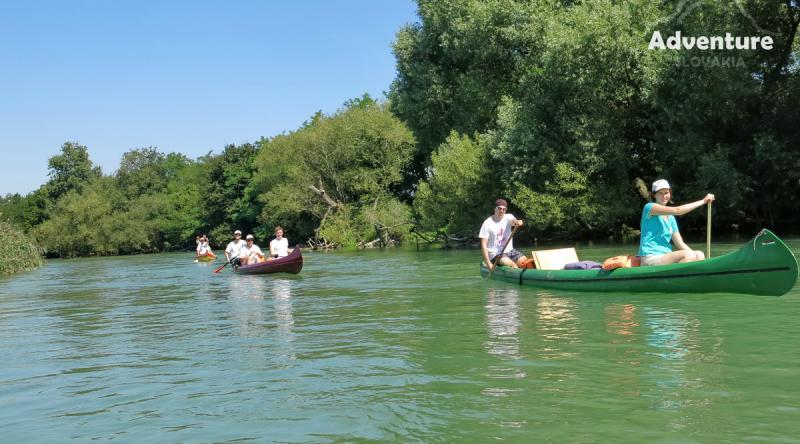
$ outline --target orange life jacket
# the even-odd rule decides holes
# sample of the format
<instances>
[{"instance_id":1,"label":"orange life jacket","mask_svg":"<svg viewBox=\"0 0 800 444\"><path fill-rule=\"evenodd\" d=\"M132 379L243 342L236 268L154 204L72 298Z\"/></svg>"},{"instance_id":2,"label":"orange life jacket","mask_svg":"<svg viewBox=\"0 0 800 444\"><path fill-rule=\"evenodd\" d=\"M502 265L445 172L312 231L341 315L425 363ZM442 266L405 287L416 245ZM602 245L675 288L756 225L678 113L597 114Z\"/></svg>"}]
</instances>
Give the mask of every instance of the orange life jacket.
<instances>
[{"instance_id":1,"label":"orange life jacket","mask_svg":"<svg viewBox=\"0 0 800 444\"><path fill-rule=\"evenodd\" d=\"M602 270L613 270L619 268L626 268L630 267L630 258L626 255L622 255L609 258L604 261L602 265Z\"/></svg>"}]
</instances>

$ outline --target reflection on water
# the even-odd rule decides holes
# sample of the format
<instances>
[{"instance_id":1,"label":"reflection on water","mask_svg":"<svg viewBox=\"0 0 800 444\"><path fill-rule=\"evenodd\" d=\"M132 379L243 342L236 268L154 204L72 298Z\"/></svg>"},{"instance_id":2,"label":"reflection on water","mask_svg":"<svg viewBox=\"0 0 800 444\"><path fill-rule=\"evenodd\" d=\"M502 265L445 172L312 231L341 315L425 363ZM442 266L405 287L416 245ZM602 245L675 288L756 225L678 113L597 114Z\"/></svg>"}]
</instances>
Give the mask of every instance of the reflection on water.
<instances>
[{"instance_id":1,"label":"reflection on water","mask_svg":"<svg viewBox=\"0 0 800 444\"><path fill-rule=\"evenodd\" d=\"M575 302L571 299L556 297L543 291L537 301L537 331L542 341L541 358L546 359L556 359L568 357L574 357L577 353L566 350L564 346L580 342L580 326Z\"/></svg>"},{"instance_id":2,"label":"reflection on water","mask_svg":"<svg viewBox=\"0 0 800 444\"><path fill-rule=\"evenodd\" d=\"M274 327L281 340L292 341L294 322L292 299L292 281L285 279L269 279L262 276L235 276L230 283L228 300L231 305L231 314L242 336L262 336L268 334L273 323L270 315L267 314L269 306L265 297L271 297L274 314Z\"/></svg>"},{"instance_id":3,"label":"reflection on water","mask_svg":"<svg viewBox=\"0 0 800 444\"><path fill-rule=\"evenodd\" d=\"M272 293L274 310L275 312L276 326L279 338L288 343L294 340L293 330L294 326L294 321L292 301L292 295L291 291L292 281L283 279L275 279L272 284ZM294 356L292 353L291 357L293 360Z\"/></svg>"},{"instance_id":4,"label":"reflection on water","mask_svg":"<svg viewBox=\"0 0 800 444\"><path fill-rule=\"evenodd\" d=\"M633 336L639 324L635 319L637 308L634 304L611 304L605 308L607 331L610 333L619 336L612 339L612 343L620 343L631 342L635 340Z\"/></svg>"},{"instance_id":5,"label":"reflection on water","mask_svg":"<svg viewBox=\"0 0 800 444\"><path fill-rule=\"evenodd\" d=\"M266 284L262 276L252 275L245 275L243 276L234 276L230 279L228 300L231 308L231 315L235 325L240 335L245 336L263 336L269 334L264 325L265 321L264 308L264 295L267 290Z\"/></svg>"},{"instance_id":6,"label":"reflection on water","mask_svg":"<svg viewBox=\"0 0 800 444\"><path fill-rule=\"evenodd\" d=\"M520 359L520 346L519 331L521 323L520 319L519 294L518 289L488 289L486 312L486 324L488 332L488 338L484 345L489 353L514 359Z\"/></svg>"},{"instance_id":7,"label":"reflection on water","mask_svg":"<svg viewBox=\"0 0 800 444\"><path fill-rule=\"evenodd\" d=\"M677 310L645 308L645 324L650 330L645 341L651 348L650 355L659 358L651 364L651 373L654 386L659 387L656 408L666 410L677 410L692 406L706 405L709 400L703 396L697 398L695 391L703 387L704 383L703 378L691 378L686 375L687 369L695 358L691 355L699 353L695 339L699 334L700 322ZM682 428L693 421L689 418L678 418L670 424L670 428Z\"/></svg>"},{"instance_id":8,"label":"reflection on water","mask_svg":"<svg viewBox=\"0 0 800 444\"><path fill-rule=\"evenodd\" d=\"M621 395L635 400L641 396L639 380L637 373L643 361L643 354L639 344L643 341L644 333L642 327L637 319L637 315L641 315L641 310L634 304L628 303L624 304L611 304L605 307L604 312L605 331L609 334L608 360L616 364L615 371L608 372L608 386Z\"/></svg>"},{"instance_id":9,"label":"reflection on water","mask_svg":"<svg viewBox=\"0 0 800 444\"><path fill-rule=\"evenodd\" d=\"M516 288L504 289L493 288L488 290L485 311L487 338L483 345L488 353L506 359L517 360L523 357L520 351L520 331L521 325L519 292ZM488 367L486 376L493 380L517 380L527 378L527 372L511 365L499 365L495 364ZM522 392L519 388L499 387L485 387L481 392L484 396L497 397L505 397Z\"/></svg>"}]
</instances>

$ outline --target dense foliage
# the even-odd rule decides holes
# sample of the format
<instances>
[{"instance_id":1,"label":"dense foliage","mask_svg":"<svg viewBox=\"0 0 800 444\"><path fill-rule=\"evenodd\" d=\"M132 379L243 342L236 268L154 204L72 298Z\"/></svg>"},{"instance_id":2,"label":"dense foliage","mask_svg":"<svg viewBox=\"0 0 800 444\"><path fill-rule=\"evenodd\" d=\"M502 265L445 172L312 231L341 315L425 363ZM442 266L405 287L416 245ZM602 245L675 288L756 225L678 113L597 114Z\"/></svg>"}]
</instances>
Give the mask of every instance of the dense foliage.
<instances>
[{"instance_id":1,"label":"dense foliage","mask_svg":"<svg viewBox=\"0 0 800 444\"><path fill-rule=\"evenodd\" d=\"M87 148L76 143L66 143L50 161L50 180L28 196L10 195L0 199L1 217L19 224L51 255L62 257L145 253L194 247L195 236L207 232L215 248L224 245L235 229L254 234L264 244L276 225L282 225L293 242L308 242L333 247L343 246L386 245L401 241L408 234L412 219L410 205L400 202L396 191L415 146L411 132L381 104L365 96L348 102L343 109L329 116L318 114L297 131L261 141L257 144L228 145L217 155L209 154L196 160L174 153L165 154L152 147L131 150L123 154L118 170L112 175L105 175L89 160Z\"/></svg>"},{"instance_id":2,"label":"dense foliage","mask_svg":"<svg viewBox=\"0 0 800 444\"><path fill-rule=\"evenodd\" d=\"M771 1L711 2L653 2L644 0L573 2L494 0L419 0L420 23L402 29L394 46L399 72L390 94L392 110L413 129L419 141L414 168L420 192L415 204L424 220L468 233L480 224L480 216L468 211L457 211L445 204L453 195L452 176L474 184L474 173L457 176L458 167L441 165L443 157L458 157L471 164L482 162L484 175L492 178L484 194L508 196L521 214L531 219L528 230L596 236L636 228L643 200L634 183L668 177L675 188L677 202L699 199L706 191L718 194L715 224L726 229L761 226L796 226L800 220L788 197L800 192L800 106L800 77L795 36L800 18L800 7L794 2ZM684 35L772 36L774 50L678 51L647 49L652 35L657 30L667 37L680 30ZM478 141L483 153L454 148L452 130ZM689 227L703 223L696 213L681 223Z\"/></svg>"},{"instance_id":3,"label":"dense foliage","mask_svg":"<svg viewBox=\"0 0 800 444\"><path fill-rule=\"evenodd\" d=\"M260 142L261 150L256 159L261 201L264 205L261 219L271 225L282 224L303 238L311 238L320 243L354 247L375 239L384 244L403 238L409 232L411 217L410 208L399 200L395 191L413 154L414 139L410 131L382 105L367 96L350 102L345 108L331 116L317 115L300 130Z\"/></svg>"},{"instance_id":4,"label":"dense foliage","mask_svg":"<svg viewBox=\"0 0 800 444\"><path fill-rule=\"evenodd\" d=\"M233 145L195 160L149 147L127 151L113 175L105 175L90 161L86 147L69 142L49 161L50 179L32 194L0 197L0 213L34 238L52 255L126 254L192 247L197 234L208 233L217 248L237 229L253 233L264 244L276 225L282 225L291 241L326 246L390 245L416 234L474 238L495 197L507 197L515 214L528 219L527 233L595 237L637 230L643 199L640 184L664 177L672 183L677 203L698 199L709 191L718 195L714 225L724 230L800 227L793 199L800 191L800 65L796 35L800 18L800 6L794 1L679 2L625 1L418 0L419 21L401 29L394 44L398 74L384 103L366 96L351 100L332 115L318 113L298 129L254 144ZM679 31L685 36L770 36L774 49L662 50L647 48L655 31L667 38ZM704 225L698 211L680 222L686 230Z\"/></svg>"},{"instance_id":5,"label":"dense foliage","mask_svg":"<svg viewBox=\"0 0 800 444\"><path fill-rule=\"evenodd\" d=\"M42 251L24 234L22 230L6 221L0 219L0 276L36 269L43 264Z\"/></svg>"}]
</instances>

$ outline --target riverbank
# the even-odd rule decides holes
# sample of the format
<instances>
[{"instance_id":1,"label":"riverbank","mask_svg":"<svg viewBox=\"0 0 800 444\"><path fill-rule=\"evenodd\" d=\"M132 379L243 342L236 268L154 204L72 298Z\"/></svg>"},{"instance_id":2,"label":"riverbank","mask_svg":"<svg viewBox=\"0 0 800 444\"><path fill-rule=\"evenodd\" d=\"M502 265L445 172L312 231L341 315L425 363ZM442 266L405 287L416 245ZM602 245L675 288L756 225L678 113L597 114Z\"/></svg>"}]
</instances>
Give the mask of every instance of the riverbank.
<instances>
[{"instance_id":1,"label":"riverbank","mask_svg":"<svg viewBox=\"0 0 800 444\"><path fill-rule=\"evenodd\" d=\"M0 221L0 275L7 275L36 269L44 264L43 253L41 248L32 243L24 233L20 229L5 221Z\"/></svg>"}]
</instances>

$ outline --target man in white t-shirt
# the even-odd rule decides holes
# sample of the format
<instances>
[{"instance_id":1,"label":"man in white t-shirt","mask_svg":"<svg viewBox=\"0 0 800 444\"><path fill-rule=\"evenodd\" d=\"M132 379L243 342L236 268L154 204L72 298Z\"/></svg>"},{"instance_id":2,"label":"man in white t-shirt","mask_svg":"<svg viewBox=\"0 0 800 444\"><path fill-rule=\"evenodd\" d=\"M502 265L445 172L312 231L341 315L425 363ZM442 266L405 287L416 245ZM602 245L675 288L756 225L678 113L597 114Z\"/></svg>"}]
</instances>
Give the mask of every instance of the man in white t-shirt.
<instances>
[{"instance_id":1,"label":"man in white t-shirt","mask_svg":"<svg viewBox=\"0 0 800 444\"><path fill-rule=\"evenodd\" d=\"M282 227L278 226L275 229L275 238L270 243L270 258L278 258L287 256L289 253L288 243L288 239L283 237L283 231Z\"/></svg>"},{"instance_id":2,"label":"man in white t-shirt","mask_svg":"<svg viewBox=\"0 0 800 444\"><path fill-rule=\"evenodd\" d=\"M518 264L528 259L518 251L513 248L513 242L510 238L513 227L522 226L524 222L520 219L516 219L512 214L507 213L507 202L503 199L496 199L494 214L485 220L482 225L479 234L483 259L489 269L493 267L492 263L497 259L496 265L502 265L514 268L518 268ZM508 240L505 251L499 251Z\"/></svg>"},{"instance_id":3,"label":"man in white t-shirt","mask_svg":"<svg viewBox=\"0 0 800 444\"><path fill-rule=\"evenodd\" d=\"M225 255L228 261L235 265L239 263L238 259L241 255L242 251L242 248L246 246L246 242L241 239L242 234L240 230L236 230L234 233L234 240L230 242L227 246L225 251ZM231 262L232 258L237 260L235 262Z\"/></svg>"},{"instance_id":4,"label":"man in white t-shirt","mask_svg":"<svg viewBox=\"0 0 800 444\"><path fill-rule=\"evenodd\" d=\"M254 237L251 233L246 236L246 243L244 247L242 247L241 252L240 261L241 259L241 265L254 264L259 262L259 259L264 259L264 256L261 250L258 246L254 244Z\"/></svg>"}]
</instances>

